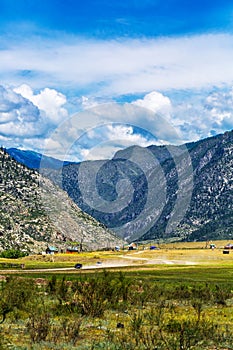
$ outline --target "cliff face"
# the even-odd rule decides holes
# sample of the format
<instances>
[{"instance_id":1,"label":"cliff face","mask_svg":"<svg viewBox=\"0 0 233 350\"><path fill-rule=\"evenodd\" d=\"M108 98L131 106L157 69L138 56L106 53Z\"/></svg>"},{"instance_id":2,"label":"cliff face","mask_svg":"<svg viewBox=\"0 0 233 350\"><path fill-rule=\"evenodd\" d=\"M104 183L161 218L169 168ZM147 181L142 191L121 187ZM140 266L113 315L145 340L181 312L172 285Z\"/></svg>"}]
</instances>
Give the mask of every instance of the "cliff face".
<instances>
[{"instance_id":1,"label":"cliff face","mask_svg":"<svg viewBox=\"0 0 233 350\"><path fill-rule=\"evenodd\" d=\"M68 241L82 242L84 247L91 249L106 247L121 243L112 233L101 224L84 212L69 198L67 194L55 185L49 180L40 175L34 170L29 169L25 166L12 159L2 148L0 151L0 250L11 248L25 249L30 252L38 252L43 250L49 244L54 244L61 248L65 248Z\"/></svg>"}]
</instances>

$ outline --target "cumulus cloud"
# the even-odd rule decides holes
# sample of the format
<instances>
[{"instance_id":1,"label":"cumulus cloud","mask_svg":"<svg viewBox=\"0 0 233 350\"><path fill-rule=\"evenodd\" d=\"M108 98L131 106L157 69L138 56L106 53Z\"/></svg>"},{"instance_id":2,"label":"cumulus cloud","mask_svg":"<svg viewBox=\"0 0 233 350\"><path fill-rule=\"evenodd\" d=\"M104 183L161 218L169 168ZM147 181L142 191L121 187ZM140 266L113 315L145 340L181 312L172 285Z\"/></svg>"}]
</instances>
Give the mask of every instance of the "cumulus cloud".
<instances>
[{"instance_id":1,"label":"cumulus cloud","mask_svg":"<svg viewBox=\"0 0 233 350\"><path fill-rule=\"evenodd\" d=\"M10 88L1 86L0 89L0 134L5 137L15 136L18 137L26 137L30 135L36 135L40 134L40 127L38 127L40 122L40 113L38 108L31 102L25 98L21 95L15 92Z\"/></svg>"},{"instance_id":2,"label":"cumulus cloud","mask_svg":"<svg viewBox=\"0 0 233 350\"><path fill-rule=\"evenodd\" d=\"M29 85L24 84L17 88L4 87L0 85L0 142L7 147L16 147L41 151L45 148L46 154L60 159L81 160L102 159L111 158L117 150L136 144L145 147L151 144L179 144L214 135L231 129L233 124L233 87L219 88L209 92L200 91L199 96L192 94L190 98L182 98L178 100L158 91L153 91L130 103L110 103L98 104L98 99L92 98L83 98L83 105L89 108L69 117L65 107L67 102L66 96L53 89L45 88L36 94Z\"/></svg>"},{"instance_id":3,"label":"cumulus cloud","mask_svg":"<svg viewBox=\"0 0 233 350\"><path fill-rule=\"evenodd\" d=\"M115 136L122 135L126 142L130 141L144 145L144 133L135 133L135 127L139 127L153 134L157 143L175 143L200 139L232 128L233 123L232 116L232 88L225 88L233 82L233 67L232 63L233 51L233 35L225 34L211 34L172 38L103 40L88 40L78 37L41 40L35 36L33 40L12 43L11 38L1 39L0 60L0 70L2 81L18 88L0 87L0 137L18 146L39 149L44 142L49 143L49 133L69 118L68 113L68 104L76 101L72 107L73 111L80 107L87 108L86 114L80 114L77 123L72 120L65 124L61 139L49 145L53 151L65 149L71 140L79 139L82 134L88 133L82 140L84 153L88 153L92 147L99 145L99 151L106 155L101 142L112 142L111 148L118 146ZM110 111L107 103L99 109L98 104L113 98L120 99L123 94L139 94L144 97L122 105L112 104ZM96 130L104 123L131 124L134 132L126 128L110 130L106 127L105 133ZM189 89L194 94L192 98L178 101L167 92ZM72 91L73 101L58 91L61 86ZM195 91L206 91L202 96L197 98ZM213 85L222 87L211 93ZM74 97L74 91L83 91ZM143 108L133 110L133 106Z\"/></svg>"},{"instance_id":4,"label":"cumulus cloud","mask_svg":"<svg viewBox=\"0 0 233 350\"><path fill-rule=\"evenodd\" d=\"M68 112L63 106L67 101L65 95L53 89L46 88L42 90L38 94L34 94L30 86L24 84L13 90L25 98L32 102L36 106L37 106L39 110L44 112L47 119L53 123L56 124L64 120L68 116Z\"/></svg>"},{"instance_id":5,"label":"cumulus cloud","mask_svg":"<svg viewBox=\"0 0 233 350\"><path fill-rule=\"evenodd\" d=\"M112 158L116 152L123 148L123 144L121 148L120 146L113 143L108 141L109 142L104 142L100 144L97 144L95 148L89 149L85 148L81 148L79 154L80 160L84 161L99 160L103 160ZM75 156L69 160L73 160L76 161L77 159L77 153L75 158ZM131 146L130 145L130 144L125 143L125 147Z\"/></svg>"},{"instance_id":6,"label":"cumulus cloud","mask_svg":"<svg viewBox=\"0 0 233 350\"><path fill-rule=\"evenodd\" d=\"M68 113L66 109L62 107L66 102L65 96L54 90L46 88L38 94L34 94L30 86L24 84L24 85L14 89L9 87L0 86L0 134L2 144L7 147L16 147L41 150L44 146L44 143L50 132L62 121L67 117Z\"/></svg>"},{"instance_id":7,"label":"cumulus cloud","mask_svg":"<svg viewBox=\"0 0 233 350\"><path fill-rule=\"evenodd\" d=\"M226 87L216 88L212 91L201 91L190 96L178 102L173 99L170 121L178 131L184 142L195 141L207 137L222 133L233 128L233 87Z\"/></svg>"},{"instance_id":8,"label":"cumulus cloud","mask_svg":"<svg viewBox=\"0 0 233 350\"><path fill-rule=\"evenodd\" d=\"M213 123L213 129L215 126L216 132L220 130L222 131L233 127L233 88L231 88L226 91L218 91L211 94L206 98L205 109L210 115L211 119Z\"/></svg>"},{"instance_id":9,"label":"cumulus cloud","mask_svg":"<svg viewBox=\"0 0 233 350\"><path fill-rule=\"evenodd\" d=\"M215 92L200 91L198 96L197 92L187 98L182 99L179 101L173 100L162 94L155 91L145 95L143 99L139 99L131 103L142 106L162 115L165 119L176 131L180 138L180 141L185 142L194 141L220 133L224 132L226 130L232 129L233 125L233 87L215 89Z\"/></svg>"},{"instance_id":10,"label":"cumulus cloud","mask_svg":"<svg viewBox=\"0 0 233 350\"><path fill-rule=\"evenodd\" d=\"M91 98L86 96L82 96L81 99L81 104L83 109L86 109L94 107L98 105L99 103L96 98L91 97L93 98Z\"/></svg>"},{"instance_id":11,"label":"cumulus cloud","mask_svg":"<svg viewBox=\"0 0 233 350\"><path fill-rule=\"evenodd\" d=\"M111 158L117 150L133 145L139 145L145 147L151 144L181 144L185 142L193 141L220 133L232 127L232 119L233 103L232 99L233 93L231 88L228 92L219 91L207 94L198 98L194 96L190 99L183 100L182 97L179 102L172 100L163 94L155 91L145 95L143 99L138 99L130 103L119 104L113 103L109 104L97 105L82 112L78 113L68 120L56 132L55 137L52 142L56 142L57 146L49 155L56 156L62 159L68 158L72 160L87 160Z\"/></svg>"},{"instance_id":12,"label":"cumulus cloud","mask_svg":"<svg viewBox=\"0 0 233 350\"><path fill-rule=\"evenodd\" d=\"M107 126L107 130L106 135L108 140L113 141L120 141L122 140L129 144L134 145L139 145L143 147L146 147L150 145L157 140L155 139L157 138L152 138L151 135L146 134L147 138L138 132L136 132L132 126L124 125L113 125L113 124ZM142 132L144 131L143 129Z\"/></svg>"},{"instance_id":13,"label":"cumulus cloud","mask_svg":"<svg viewBox=\"0 0 233 350\"><path fill-rule=\"evenodd\" d=\"M169 98L161 93L156 91L154 91L150 93L145 95L143 99L138 99L138 100L131 102L134 104L142 107L147 108L155 112L156 113L160 113L164 115L165 116L170 116L170 115L172 108L171 102Z\"/></svg>"},{"instance_id":14,"label":"cumulus cloud","mask_svg":"<svg viewBox=\"0 0 233 350\"><path fill-rule=\"evenodd\" d=\"M59 143L59 145L55 150L51 147L49 141L46 150L46 154L55 157L60 152L59 159L65 159L76 156L76 160L85 160L104 157L110 158L115 151L136 144L145 147L154 143L160 144L163 143L181 143L178 135L175 129L162 115L132 103L126 103L122 104L111 103L96 106L78 113L69 118L57 128L55 133L51 135L51 144Z\"/></svg>"},{"instance_id":15,"label":"cumulus cloud","mask_svg":"<svg viewBox=\"0 0 233 350\"><path fill-rule=\"evenodd\" d=\"M138 145L142 147L146 147L156 142L156 139L153 138L151 134L145 134L144 136L134 129L133 126L125 125L117 125L111 124L102 129L101 136L101 141L98 133L88 133L88 135L95 139L95 144L86 149L81 147L79 153L81 157L81 160L89 160L108 159L113 157L116 152L127 147L134 145Z\"/></svg>"},{"instance_id":16,"label":"cumulus cloud","mask_svg":"<svg viewBox=\"0 0 233 350\"><path fill-rule=\"evenodd\" d=\"M0 86L0 111L1 115L0 122L1 124L13 121L20 121L24 120L30 122L37 120L39 116L39 112L38 108L29 101L19 94L18 94L11 89L6 87Z\"/></svg>"}]
</instances>

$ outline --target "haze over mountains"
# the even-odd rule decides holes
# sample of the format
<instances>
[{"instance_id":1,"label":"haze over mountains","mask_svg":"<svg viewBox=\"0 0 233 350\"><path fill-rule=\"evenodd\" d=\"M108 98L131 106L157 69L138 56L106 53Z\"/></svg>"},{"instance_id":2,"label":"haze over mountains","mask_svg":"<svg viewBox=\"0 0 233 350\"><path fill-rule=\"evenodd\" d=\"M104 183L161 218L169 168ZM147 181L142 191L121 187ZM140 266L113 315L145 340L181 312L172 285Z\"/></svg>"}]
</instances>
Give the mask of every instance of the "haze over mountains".
<instances>
[{"instance_id":1,"label":"haze over mountains","mask_svg":"<svg viewBox=\"0 0 233 350\"><path fill-rule=\"evenodd\" d=\"M62 169L52 166L44 169L44 173L55 183L64 189L75 203L83 210L119 234L132 240L145 240L174 237L178 239L191 240L202 240L230 238L233 233L233 130L210 138L180 146L150 146L146 149L136 146L117 152L113 159L106 161L95 161L78 164L65 164ZM21 162L29 164L24 152L19 151ZM101 200L97 204L92 194L95 190ZM177 201L181 201L182 215L177 210ZM120 198L124 204L111 209ZM84 177L81 172L84 166L87 169ZM190 193L190 198L185 199L185 195ZM193 172L186 171L189 167ZM131 197L127 197L131 190ZM105 203L105 207L100 203Z\"/></svg>"}]
</instances>

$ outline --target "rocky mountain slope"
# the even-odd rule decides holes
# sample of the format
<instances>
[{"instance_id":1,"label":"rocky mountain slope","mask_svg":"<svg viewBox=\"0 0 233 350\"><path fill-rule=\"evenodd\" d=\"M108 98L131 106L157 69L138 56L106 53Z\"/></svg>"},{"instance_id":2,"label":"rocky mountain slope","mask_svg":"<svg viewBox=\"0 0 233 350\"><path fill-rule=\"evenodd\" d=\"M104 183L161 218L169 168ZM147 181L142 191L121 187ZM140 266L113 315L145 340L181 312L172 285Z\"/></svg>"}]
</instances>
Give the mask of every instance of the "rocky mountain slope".
<instances>
[{"instance_id":1,"label":"rocky mountain slope","mask_svg":"<svg viewBox=\"0 0 233 350\"><path fill-rule=\"evenodd\" d=\"M177 229L177 233L185 237L190 240L195 240L219 238L232 239L233 235L233 131L221 135L197 142L191 145L190 154L192 161L193 169L194 183L190 205L186 214L183 220Z\"/></svg>"},{"instance_id":2,"label":"rocky mountain slope","mask_svg":"<svg viewBox=\"0 0 233 350\"><path fill-rule=\"evenodd\" d=\"M69 242L82 242L83 246L89 249L93 249L120 244L120 240L101 224L84 212L69 198L67 194L56 186L49 180L40 175L35 171L30 169L14 160L2 149L0 151L0 250L11 248L15 248L24 249L30 252L38 252L44 250L48 244L54 244L58 247L65 249Z\"/></svg>"},{"instance_id":3,"label":"rocky mountain slope","mask_svg":"<svg viewBox=\"0 0 233 350\"><path fill-rule=\"evenodd\" d=\"M48 169L43 170L50 179L64 189L80 208L119 234L119 228L121 237L128 237L132 240L137 239L145 240L174 237L178 239L189 240L230 239L233 235L233 130L201 141L189 143L184 146L150 146L146 149L136 146L117 152L112 160L88 162L79 164L72 164L65 166L60 170ZM112 206L119 198L120 193L125 204L115 210L111 210ZM96 202L93 195L95 191L103 201ZM85 176L80 176L83 165L86 169ZM127 203L126 198L129 192L133 193ZM185 149L189 159L182 156ZM176 204L180 200L181 206L177 209ZM190 199L183 200L190 193ZM148 157L147 150L152 156ZM93 186L89 186L90 182Z\"/></svg>"},{"instance_id":4,"label":"rocky mountain slope","mask_svg":"<svg viewBox=\"0 0 233 350\"><path fill-rule=\"evenodd\" d=\"M62 172L47 171L47 175L62 187L77 204L86 212L112 229L119 233L119 225L122 229L121 236L145 240L174 237L185 240L226 239L233 237L233 131L220 135L185 145L187 151L190 158L192 174L192 181L187 177L191 174L186 174L187 160L180 162L180 168L178 173L177 164L174 160L174 153L182 158L183 146L152 146L148 148L160 165L163 175L159 174L158 165L152 165L153 161L144 161L144 170L139 166L143 161L142 147L134 146L118 152L113 159L105 162L91 162L91 169L98 169L94 182L99 195L109 205L118 199L118 191L117 186L120 181L127 179L131 185L132 197L128 204L121 210L109 211L107 204L104 210L100 209L89 200L87 195L83 196L83 189L88 179L80 176L80 164L64 166ZM155 186L166 189L165 197L162 201L162 195L158 189L148 206L148 179L154 177L159 177ZM182 197L182 193L190 191L190 201L182 204L187 206L180 217L178 211L174 212L178 196ZM158 214L156 219L152 217L151 213L156 211L158 206ZM169 222L173 215L173 225L167 230ZM142 228L148 220L148 231ZM144 210L144 214L140 220L140 214ZM92 198L91 191L88 196ZM134 153L134 161L131 160ZM161 201L163 205L159 208ZM133 233L137 231L137 236Z\"/></svg>"}]
</instances>

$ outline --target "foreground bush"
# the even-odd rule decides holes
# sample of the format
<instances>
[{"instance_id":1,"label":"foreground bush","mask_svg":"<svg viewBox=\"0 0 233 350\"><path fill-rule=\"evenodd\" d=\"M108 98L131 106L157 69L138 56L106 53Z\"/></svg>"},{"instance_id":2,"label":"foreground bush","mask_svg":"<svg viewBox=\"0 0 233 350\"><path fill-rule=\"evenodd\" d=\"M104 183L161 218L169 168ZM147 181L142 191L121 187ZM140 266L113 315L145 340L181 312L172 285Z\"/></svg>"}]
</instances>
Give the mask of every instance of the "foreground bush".
<instances>
[{"instance_id":1,"label":"foreground bush","mask_svg":"<svg viewBox=\"0 0 233 350\"><path fill-rule=\"evenodd\" d=\"M25 349L92 349L179 350L232 349L233 339L233 321L230 316L233 309L232 285L213 285L205 283L160 283L153 281L134 280L121 273L115 274L106 272L87 276L81 275L70 281L64 277L60 280L54 276L48 280L40 278L35 280L27 278L12 277L3 282L0 292L0 311L2 324L0 349L4 348L5 344L12 344L11 348ZM15 329L18 329L19 336L17 340Z\"/></svg>"},{"instance_id":2,"label":"foreground bush","mask_svg":"<svg viewBox=\"0 0 233 350\"><path fill-rule=\"evenodd\" d=\"M31 281L20 278L8 277L6 281L2 285L0 293L0 317L1 315L0 323L3 323L6 319L7 315L11 313L16 313L16 311L26 311L27 313L30 304L33 300L37 300L37 292L34 283L31 283Z\"/></svg>"}]
</instances>

